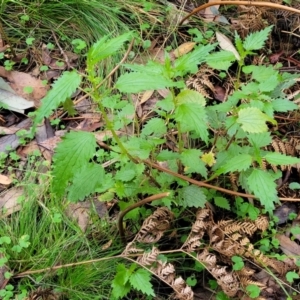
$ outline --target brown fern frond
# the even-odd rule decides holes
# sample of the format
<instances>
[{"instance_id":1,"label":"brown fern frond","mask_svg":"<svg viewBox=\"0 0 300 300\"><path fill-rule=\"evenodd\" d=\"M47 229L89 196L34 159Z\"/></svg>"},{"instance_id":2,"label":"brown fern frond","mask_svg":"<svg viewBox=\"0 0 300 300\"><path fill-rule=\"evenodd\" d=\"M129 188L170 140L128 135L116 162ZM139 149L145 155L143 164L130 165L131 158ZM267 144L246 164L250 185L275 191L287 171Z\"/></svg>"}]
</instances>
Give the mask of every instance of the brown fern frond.
<instances>
[{"instance_id":1,"label":"brown fern frond","mask_svg":"<svg viewBox=\"0 0 300 300\"><path fill-rule=\"evenodd\" d=\"M242 276L239 278L240 280L241 285L245 288L249 285L252 284L250 285L255 285L262 289L266 287L263 283L257 281L251 280L250 281L249 277Z\"/></svg>"},{"instance_id":2,"label":"brown fern frond","mask_svg":"<svg viewBox=\"0 0 300 300\"><path fill-rule=\"evenodd\" d=\"M157 261L157 256L159 255L159 251L158 248L154 247L153 247L151 251L152 252L144 252L143 255L137 258L137 262L141 264L142 265L147 266L151 265L155 262Z\"/></svg>"},{"instance_id":3,"label":"brown fern frond","mask_svg":"<svg viewBox=\"0 0 300 300\"><path fill-rule=\"evenodd\" d=\"M175 268L173 264L167 262L163 262L159 260L158 259L156 266L151 268L151 271L154 271L157 276L166 282L171 285L176 276L175 272Z\"/></svg>"},{"instance_id":4,"label":"brown fern frond","mask_svg":"<svg viewBox=\"0 0 300 300\"><path fill-rule=\"evenodd\" d=\"M174 217L173 213L167 208L166 207L162 207L157 209L154 213L144 220L143 224L136 236L135 239L136 240L140 242L147 243L153 243L158 241L163 235L165 231L169 229Z\"/></svg>"},{"instance_id":5,"label":"brown fern frond","mask_svg":"<svg viewBox=\"0 0 300 300\"><path fill-rule=\"evenodd\" d=\"M269 226L269 222L267 217L262 215L261 215L254 221L256 226L256 227L262 231L266 231Z\"/></svg>"},{"instance_id":6,"label":"brown fern frond","mask_svg":"<svg viewBox=\"0 0 300 300\"><path fill-rule=\"evenodd\" d=\"M141 253L144 252L144 249L138 248L135 247L135 242L133 241L131 242L129 242L126 246L123 252L122 251L122 255L126 255L131 254Z\"/></svg>"},{"instance_id":7,"label":"brown fern frond","mask_svg":"<svg viewBox=\"0 0 300 300\"><path fill-rule=\"evenodd\" d=\"M238 276L248 277L252 276L255 272L256 271L250 268L245 266L244 268L238 271L235 272L239 275Z\"/></svg>"},{"instance_id":8,"label":"brown fern frond","mask_svg":"<svg viewBox=\"0 0 300 300\"><path fill-rule=\"evenodd\" d=\"M202 243L201 242L199 236L193 236L195 237L190 237L187 239L182 247L185 251L189 252L189 253L194 251L198 248L199 248Z\"/></svg>"}]
</instances>

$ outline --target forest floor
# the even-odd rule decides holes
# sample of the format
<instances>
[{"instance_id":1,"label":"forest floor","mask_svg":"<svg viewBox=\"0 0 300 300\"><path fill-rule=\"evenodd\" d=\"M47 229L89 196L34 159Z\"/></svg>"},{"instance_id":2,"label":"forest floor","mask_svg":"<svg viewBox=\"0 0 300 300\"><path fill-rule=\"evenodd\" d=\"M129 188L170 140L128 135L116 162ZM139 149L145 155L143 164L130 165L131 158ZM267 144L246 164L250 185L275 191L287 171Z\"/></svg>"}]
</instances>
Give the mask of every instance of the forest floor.
<instances>
[{"instance_id":1,"label":"forest floor","mask_svg":"<svg viewBox=\"0 0 300 300\"><path fill-rule=\"evenodd\" d=\"M0 209L0 299L182 299L300 299L300 192L299 78L300 60L299 3L231 1L218 2L198 10L194 1L173 1L167 4L133 0L113 1L75 3L67 1L28 4L21 1L3 4L0 28Z\"/></svg>"}]
</instances>

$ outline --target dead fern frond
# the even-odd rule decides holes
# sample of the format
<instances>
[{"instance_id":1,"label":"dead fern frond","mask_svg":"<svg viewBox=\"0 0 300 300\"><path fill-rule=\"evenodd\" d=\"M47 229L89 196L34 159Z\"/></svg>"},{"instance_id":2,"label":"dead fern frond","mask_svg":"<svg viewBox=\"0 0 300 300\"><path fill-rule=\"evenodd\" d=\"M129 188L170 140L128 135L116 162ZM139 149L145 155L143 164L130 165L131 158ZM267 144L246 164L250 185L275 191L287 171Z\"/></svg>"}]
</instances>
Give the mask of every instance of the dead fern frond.
<instances>
[{"instance_id":1,"label":"dead fern frond","mask_svg":"<svg viewBox=\"0 0 300 300\"><path fill-rule=\"evenodd\" d=\"M167 262L163 262L159 260L158 259L156 266L157 267L152 267L151 270L154 271L157 276L169 284L173 284L172 283L176 275L175 272L175 268L173 264Z\"/></svg>"},{"instance_id":2,"label":"dead fern frond","mask_svg":"<svg viewBox=\"0 0 300 300\"><path fill-rule=\"evenodd\" d=\"M240 278L240 282L241 284L244 288L251 284L251 285L255 285L261 288L265 288L266 287L263 283L256 281L248 279L250 278L248 277L241 276Z\"/></svg>"},{"instance_id":3,"label":"dead fern frond","mask_svg":"<svg viewBox=\"0 0 300 300\"><path fill-rule=\"evenodd\" d=\"M157 261L157 256L159 255L159 251L158 248L154 247L153 247L151 251L152 252L144 252L143 255L137 258L137 262L142 265L145 266L149 266L153 264L153 263Z\"/></svg>"},{"instance_id":4,"label":"dead fern frond","mask_svg":"<svg viewBox=\"0 0 300 300\"><path fill-rule=\"evenodd\" d=\"M266 231L269 226L269 222L267 217L265 216L261 215L254 221L257 228L263 232L264 231Z\"/></svg>"},{"instance_id":5,"label":"dead fern frond","mask_svg":"<svg viewBox=\"0 0 300 300\"><path fill-rule=\"evenodd\" d=\"M136 236L135 239L136 240L143 243L152 243L156 242L163 236L164 232L170 228L170 225L174 218L173 214L169 209L165 207L162 207L157 209L154 213L144 220L143 224Z\"/></svg>"},{"instance_id":6,"label":"dead fern frond","mask_svg":"<svg viewBox=\"0 0 300 300\"><path fill-rule=\"evenodd\" d=\"M131 242L129 242L126 246L126 247L122 253L122 255L135 254L144 252L144 250L140 248L136 248L135 246L135 242L133 241Z\"/></svg>"}]
</instances>

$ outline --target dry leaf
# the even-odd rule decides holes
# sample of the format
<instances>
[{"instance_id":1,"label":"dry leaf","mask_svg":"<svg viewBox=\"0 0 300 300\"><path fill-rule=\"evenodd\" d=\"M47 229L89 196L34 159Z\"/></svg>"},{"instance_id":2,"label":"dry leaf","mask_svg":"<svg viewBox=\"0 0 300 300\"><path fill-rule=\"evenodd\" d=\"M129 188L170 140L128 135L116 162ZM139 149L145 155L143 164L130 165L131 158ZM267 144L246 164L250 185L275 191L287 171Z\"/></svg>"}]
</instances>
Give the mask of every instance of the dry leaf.
<instances>
[{"instance_id":1,"label":"dry leaf","mask_svg":"<svg viewBox=\"0 0 300 300\"><path fill-rule=\"evenodd\" d=\"M219 14L218 10L220 5L216 5L208 7L204 10L203 15L203 17L208 21L213 21L216 15L217 16ZM217 0L209 0L208 3L219 1Z\"/></svg>"},{"instance_id":2,"label":"dry leaf","mask_svg":"<svg viewBox=\"0 0 300 300\"><path fill-rule=\"evenodd\" d=\"M0 126L0 135L8 135L13 134L20 130L20 128L14 126L8 127L4 127Z\"/></svg>"},{"instance_id":3,"label":"dry leaf","mask_svg":"<svg viewBox=\"0 0 300 300\"><path fill-rule=\"evenodd\" d=\"M223 34L219 32L216 32L216 37L219 43L220 47L224 50L226 50L232 52L235 56L237 60L240 60L240 56L235 47L232 43L229 38L228 38Z\"/></svg>"},{"instance_id":4,"label":"dry leaf","mask_svg":"<svg viewBox=\"0 0 300 300\"><path fill-rule=\"evenodd\" d=\"M8 216L14 212L15 212L19 211L21 207L18 201L18 198L24 194L24 192L23 188L19 188L15 187L6 191L0 195L0 207L1 211L0 213L1 217L6 216Z\"/></svg>"},{"instance_id":5,"label":"dry leaf","mask_svg":"<svg viewBox=\"0 0 300 300\"><path fill-rule=\"evenodd\" d=\"M84 233L89 223L90 217L89 213L91 205L91 203L86 201L83 202L77 203L70 203L67 209L67 215L76 221L77 221L78 224L80 228Z\"/></svg>"},{"instance_id":6,"label":"dry leaf","mask_svg":"<svg viewBox=\"0 0 300 300\"><path fill-rule=\"evenodd\" d=\"M180 45L180 46L173 51L175 57L177 58L181 56L190 52L194 47L196 43L194 42L187 42Z\"/></svg>"},{"instance_id":7,"label":"dry leaf","mask_svg":"<svg viewBox=\"0 0 300 300\"><path fill-rule=\"evenodd\" d=\"M276 235L276 239L278 239L280 246L280 247L284 254L285 254L288 256L292 256L292 257L296 263L297 257L298 256L300 256L300 247L296 242L292 241L291 240L290 238L282 234L278 235Z\"/></svg>"},{"instance_id":8,"label":"dry leaf","mask_svg":"<svg viewBox=\"0 0 300 300\"><path fill-rule=\"evenodd\" d=\"M8 176L4 175L1 175L0 173L0 184L6 185L10 185L12 182L12 178L11 180Z\"/></svg>"},{"instance_id":9,"label":"dry leaf","mask_svg":"<svg viewBox=\"0 0 300 300\"><path fill-rule=\"evenodd\" d=\"M142 104L148 100L153 95L154 91L155 90L147 90L149 91L145 91L142 97L141 96L140 104Z\"/></svg>"},{"instance_id":10,"label":"dry leaf","mask_svg":"<svg viewBox=\"0 0 300 300\"><path fill-rule=\"evenodd\" d=\"M112 240L110 240L100 248L102 249L100 250L105 250L109 248L111 246L112 242Z\"/></svg>"},{"instance_id":11,"label":"dry leaf","mask_svg":"<svg viewBox=\"0 0 300 300\"><path fill-rule=\"evenodd\" d=\"M11 71L7 71L4 67L0 66L0 75L1 77L5 77L10 83L10 85L17 95L24 98L28 100L32 100L34 101L36 106L39 106L40 102L40 101L46 94L48 90L48 86L44 85L41 80L38 79L34 77L29 74L23 72ZM24 91L24 87L25 88L28 87L33 88L33 92L29 94L25 92Z\"/></svg>"}]
</instances>

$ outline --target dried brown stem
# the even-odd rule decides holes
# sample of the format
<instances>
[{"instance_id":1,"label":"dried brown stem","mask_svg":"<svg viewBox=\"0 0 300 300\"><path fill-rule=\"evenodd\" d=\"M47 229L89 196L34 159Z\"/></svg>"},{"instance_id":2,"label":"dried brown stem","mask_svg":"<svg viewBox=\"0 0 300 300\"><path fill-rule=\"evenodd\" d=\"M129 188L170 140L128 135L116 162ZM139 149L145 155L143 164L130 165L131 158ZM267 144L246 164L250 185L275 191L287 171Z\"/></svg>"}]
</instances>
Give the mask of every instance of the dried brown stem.
<instances>
[{"instance_id":1,"label":"dried brown stem","mask_svg":"<svg viewBox=\"0 0 300 300\"><path fill-rule=\"evenodd\" d=\"M210 2L200 6L196 8L190 13L186 16L180 21L179 25L182 25L184 21L188 19L195 14L200 11L212 6L217 5L236 5L255 6L266 7L293 12L299 14L300 14L300 10L290 7L274 3L267 2L261 1L263 2L257 1L258 2L248 1L217 1L213 2Z\"/></svg>"}]
</instances>

